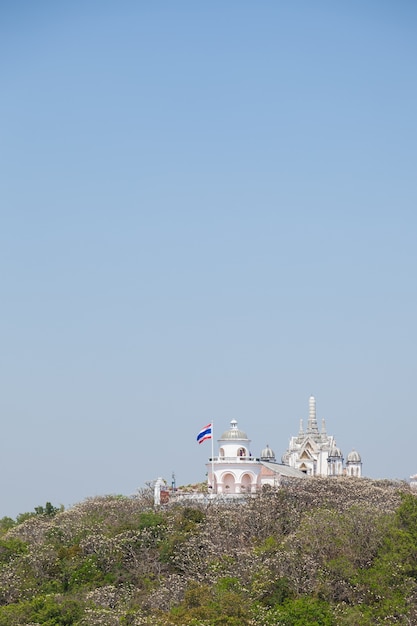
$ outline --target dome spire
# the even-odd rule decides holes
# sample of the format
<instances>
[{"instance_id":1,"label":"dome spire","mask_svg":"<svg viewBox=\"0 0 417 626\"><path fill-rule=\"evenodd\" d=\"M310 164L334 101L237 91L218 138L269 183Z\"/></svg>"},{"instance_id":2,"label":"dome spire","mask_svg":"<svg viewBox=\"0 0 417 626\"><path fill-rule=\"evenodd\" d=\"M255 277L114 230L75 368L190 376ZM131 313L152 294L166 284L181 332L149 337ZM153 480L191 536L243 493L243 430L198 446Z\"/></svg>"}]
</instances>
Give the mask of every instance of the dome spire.
<instances>
[{"instance_id":1,"label":"dome spire","mask_svg":"<svg viewBox=\"0 0 417 626\"><path fill-rule=\"evenodd\" d=\"M315 398L312 394L309 399L309 414L307 432L310 434L319 434L318 427L316 416L316 405Z\"/></svg>"},{"instance_id":2,"label":"dome spire","mask_svg":"<svg viewBox=\"0 0 417 626\"><path fill-rule=\"evenodd\" d=\"M225 431L220 438L219 441L228 440L245 440L249 441L246 433L238 428L238 423L236 419L231 419L230 426L229 430Z\"/></svg>"}]
</instances>

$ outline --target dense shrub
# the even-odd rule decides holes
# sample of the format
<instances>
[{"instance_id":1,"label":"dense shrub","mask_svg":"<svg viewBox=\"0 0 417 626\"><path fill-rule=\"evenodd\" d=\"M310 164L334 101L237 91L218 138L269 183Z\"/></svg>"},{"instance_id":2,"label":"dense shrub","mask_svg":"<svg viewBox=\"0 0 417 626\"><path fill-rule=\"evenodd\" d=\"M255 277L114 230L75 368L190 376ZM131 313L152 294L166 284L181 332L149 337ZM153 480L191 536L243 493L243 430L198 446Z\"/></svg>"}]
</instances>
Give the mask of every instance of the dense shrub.
<instances>
[{"instance_id":1,"label":"dense shrub","mask_svg":"<svg viewBox=\"0 0 417 626\"><path fill-rule=\"evenodd\" d=\"M417 499L404 483L343 478L335 480L316 479L292 482L280 490L268 489L240 504L173 504L154 509L149 491L136 498L116 496L89 499L67 511L51 506L37 507L38 511L15 520L5 517L0 525L0 626L20 626L24 624L55 626L235 626L369 625L417 623Z\"/></svg>"}]
</instances>

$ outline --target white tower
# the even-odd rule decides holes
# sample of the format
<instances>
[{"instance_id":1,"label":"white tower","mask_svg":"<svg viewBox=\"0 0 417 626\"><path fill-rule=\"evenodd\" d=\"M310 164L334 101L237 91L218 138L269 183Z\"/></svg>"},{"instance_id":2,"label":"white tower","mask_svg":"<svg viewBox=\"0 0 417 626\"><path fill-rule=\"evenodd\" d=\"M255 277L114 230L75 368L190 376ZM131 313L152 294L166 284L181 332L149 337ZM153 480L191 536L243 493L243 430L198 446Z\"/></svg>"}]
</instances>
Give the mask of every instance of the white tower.
<instances>
[{"instance_id":1,"label":"white tower","mask_svg":"<svg viewBox=\"0 0 417 626\"><path fill-rule=\"evenodd\" d=\"M207 469L210 474L214 470L214 481L209 479L209 483L213 485L213 493L234 494L255 492L257 485L260 466L259 460L252 456L249 447L251 442L244 431L238 429L237 420L232 420L230 424L230 429L224 432L218 440L219 448L219 452L218 457L214 457L213 462L207 464Z\"/></svg>"},{"instance_id":2,"label":"white tower","mask_svg":"<svg viewBox=\"0 0 417 626\"><path fill-rule=\"evenodd\" d=\"M352 450L348 455L346 463L346 473L348 476L361 477L362 473L362 463L360 454L356 450Z\"/></svg>"},{"instance_id":3,"label":"white tower","mask_svg":"<svg viewBox=\"0 0 417 626\"><path fill-rule=\"evenodd\" d=\"M328 467L328 476L341 476L343 473L343 456L341 450L335 446L330 449L327 459Z\"/></svg>"}]
</instances>

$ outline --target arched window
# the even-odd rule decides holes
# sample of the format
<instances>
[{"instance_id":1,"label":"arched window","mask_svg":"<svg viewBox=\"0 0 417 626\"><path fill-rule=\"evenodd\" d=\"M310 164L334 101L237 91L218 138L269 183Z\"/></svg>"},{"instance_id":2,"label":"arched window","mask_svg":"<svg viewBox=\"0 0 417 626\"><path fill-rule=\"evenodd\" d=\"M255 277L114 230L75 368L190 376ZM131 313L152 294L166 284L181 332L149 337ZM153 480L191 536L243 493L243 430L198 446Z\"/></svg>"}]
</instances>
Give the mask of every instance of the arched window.
<instances>
[{"instance_id":1,"label":"arched window","mask_svg":"<svg viewBox=\"0 0 417 626\"><path fill-rule=\"evenodd\" d=\"M235 478L232 473L227 473L222 476L223 493L227 493L234 494L235 492Z\"/></svg>"},{"instance_id":2,"label":"arched window","mask_svg":"<svg viewBox=\"0 0 417 626\"><path fill-rule=\"evenodd\" d=\"M246 493L250 493L251 489L252 481L252 476L249 474L244 474L241 479L241 491Z\"/></svg>"}]
</instances>

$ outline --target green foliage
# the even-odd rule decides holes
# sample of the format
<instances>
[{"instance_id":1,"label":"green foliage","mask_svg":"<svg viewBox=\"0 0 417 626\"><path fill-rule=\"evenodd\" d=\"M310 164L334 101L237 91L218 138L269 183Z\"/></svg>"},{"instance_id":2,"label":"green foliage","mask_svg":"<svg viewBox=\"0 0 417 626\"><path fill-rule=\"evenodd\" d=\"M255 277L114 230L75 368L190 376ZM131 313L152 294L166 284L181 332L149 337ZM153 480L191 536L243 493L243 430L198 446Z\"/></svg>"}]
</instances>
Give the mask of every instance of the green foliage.
<instances>
[{"instance_id":1,"label":"green foliage","mask_svg":"<svg viewBox=\"0 0 417 626\"><path fill-rule=\"evenodd\" d=\"M28 512L22 513L17 515L16 520L16 524L21 524L33 517L38 516L42 516L51 517L55 516L59 512L63 512L65 508L61 505L60 507L54 507L50 502L46 502L45 506L39 505L34 508L34 512ZM2 518L5 519L11 519L9 518Z\"/></svg>"},{"instance_id":2,"label":"green foliage","mask_svg":"<svg viewBox=\"0 0 417 626\"><path fill-rule=\"evenodd\" d=\"M42 626L75 626L82 614L82 608L76 600L59 596L47 595L49 596L37 596L32 601L28 601L8 606L0 607L0 626L20 626L27 623L36 624L42 624Z\"/></svg>"},{"instance_id":3,"label":"green foliage","mask_svg":"<svg viewBox=\"0 0 417 626\"><path fill-rule=\"evenodd\" d=\"M286 577L282 577L275 580L268 590L262 595L261 602L266 606L270 607L282 604L293 596L293 592L289 581Z\"/></svg>"},{"instance_id":4,"label":"green foliage","mask_svg":"<svg viewBox=\"0 0 417 626\"><path fill-rule=\"evenodd\" d=\"M358 580L363 588L367 589L367 604L372 610L373 623L383 623L389 617L391 623L409 624L409 612L413 606L417 592L417 498L411 494L403 494L401 504L391 518L380 547L370 567L359 571Z\"/></svg>"},{"instance_id":5,"label":"green foliage","mask_svg":"<svg viewBox=\"0 0 417 626\"><path fill-rule=\"evenodd\" d=\"M82 561L71 573L68 580L68 589L73 589L86 586L90 587L95 583L99 583L103 582L103 577L102 573L97 565L96 558L90 556Z\"/></svg>"},{"instance_id":6,"label":"green foliage","mask_svg":"<svg viewBox=\"0 0 417 626\"><path fill-rule=\"evenodd\" d=\"M165 524L165 519L164 515L160 513L156 513L152 511L144 512L139 515L138 528L141 530L148 528L154 529Z\"/></svg>"},{"instance_id":7,"label":"green foliage","mask_svg":"<svg viewBox=\"0 0 417 626\"><path fill-rule=\"evenodd\" d=\"M0 519L0 535L4 534L5 533L13 527L17 523L11 518L6 516Z\"/></svg>"},{"instance_id":8,"label":"green foliage","mask_svg":"<svg viewBox=\"0 0 417 626\"><path fill-rule=\"evenodd\" d=\"M207 586L191 582L185 594L183 603L172 609L170 615L170 623L180 626L192 626L196 624L206 624L212 626L250 626L249 603L240 585L238 578L229 577L220 579L214 587Z\"/></svg>"},{"instance_id":9,"label":"green foliage","mask_svg":"<svg viewBox=\"0 0 417 626\"><path fill-rule=\"evenodd\" d=\"M62 598L58 596L47 596L36 598L32 603L32 613L31 618L34 622L38 622L44 626L71 626L76 624L82 613L79 605L74 599Z\"/></svg>"},{"instance_id":10,"label":"green foliage","mask_svg":"<svg viewBox=\"0 0 417 626\"><path fill-rule=\"evenodd\" d=\"M26 512L24 513L18 514L16 518L16 522L17 524L21 524L28 520L36 515L36 512Z\"/></svg>"},{"instance_id":11,"label":"green foliage","mask_svg":"<svg viewBox=\"0 0 417 626\"><path fill-rule=\"evenodd\" d=\"M409 532L415 542L417 542L417 498L414 494L406 493L402 493L402 502L395 515L395 520L398 528Z\"/></svg>"},{"instance_id":12,"label":"green foliage","mask_svg":"<svg viewBox=\"0 0 417 626\"><path fill-rule=\"evenodd\" d=\"M23 624L29 623L31 614L31 609L29 603L25 602L14 604L4 606L0 606L0 626L20 626Z\"/></svg>"},{"instance_id":13,"label":"green foliage","mask_svg":"<svg viewBox=\"0 0 417 626\"><path fill-rule=\"evenodd\" d=\"M52 517L58 513L58 512L62 512L65 508L63 506L59 507L54 507L50 502L46 502L45 507L41 506L39 506L35 507L35 514L38 515L44 515L48 517Z\"/></svg>"},{"instance_id":14,"label":"green foliage","mask_svg":"<svg viewBox=\"0 0 417 626\"><path fill-rule=\"evenodd\" d=\"M283 605L278 606L263 614L262 626L335 626L336 622L331 608L328 603L318 599L307 597L304 597L292 600L286 600Z\"/></svg>"},{"instance_id":15,"label":"green foliage","mask_svg":"<svg viewBox=\"0 0 417 626\"><path fill-rule=\"evenodd\" d=\"M162 562L173 566L174 558L181 546L186 542L190 535L198 531L198 526L204 522L206 516L200 509L189 507L178 507L173 512L170 531L164 538L159 547L160 558ZM179 570L179 566L174 566Z\"/></svg>"},{"instance_id":16,"label":"green foliage","mask_svg":"<svg viewBox=\"0 0 417 626\"><path fill-rule=\"evenodd\" d=\"M0 539L0 564L4 563L8 563L11 559L15 559L19 556L28 552L28 547L26 543L21 540L17 538L9 537L11 538L4 538Z\"/></svg>"},{"instance_id":17,"label":"green foliage","mask_svg":"<svg viewBox=\"0 0 417 626\"><path fill-rule=\"evenodd\" d=\"M204 512L199 509L190 507L185 507L180 511L183 525L189 530L193 528L195 524L200 524L205 518Z\"/></svg>"},{"instance_id":18,"label":"green foliage","mask_svg":"<svg viewBox=\"0 0 417 626\"><path fill-rule=\"evenodd\" d=\"M345 479L295 482L279 490L269 489L243 504L172 505L156 510L150 507L148 493L142 499L111 496L89 499L65 512L49 503L13 520L6 518L0 521L0 605L0 626L21 626L26 623L53 626L139 625L166 626L367 626L417 623L417 498L402 485Z\"/></svg>"},{"instance_id":19,"label":"green foliage","mask_svg":"<svg viewBox=\"0 0 417 626\"><path fill-rule=\"evenodd\" d=\"M275 536L268 536L261 542L259 546L255 546L255 553L261 555L266 555L275 553L279 548L279 544Z\"/></svg>"}]
</instances>

